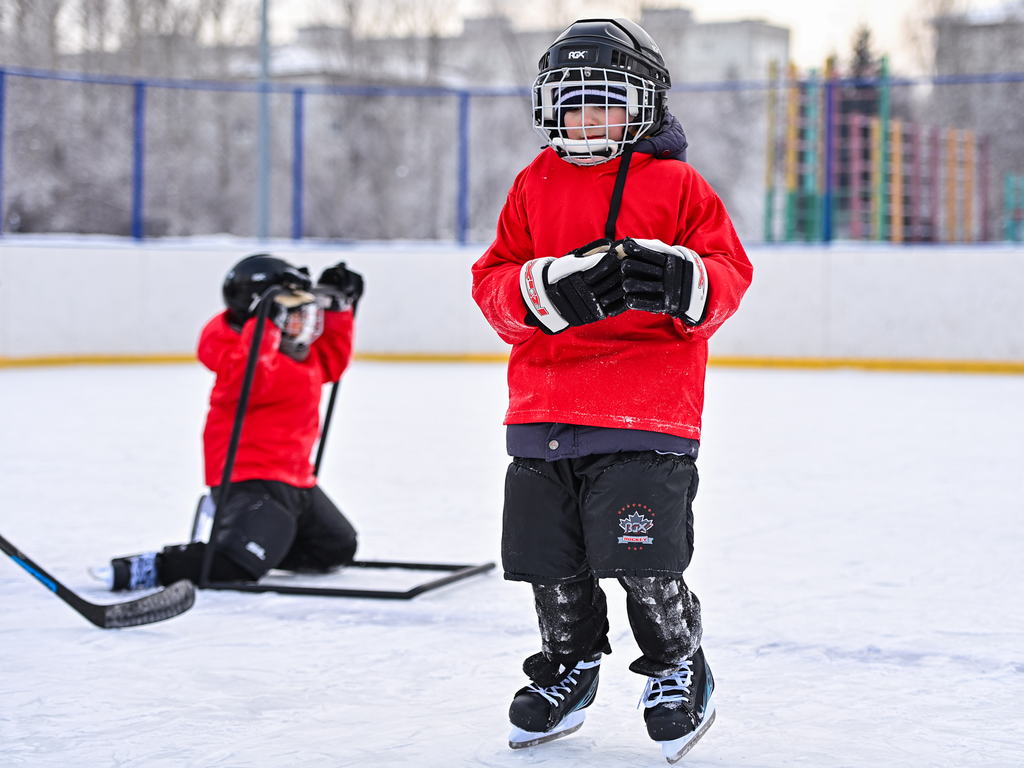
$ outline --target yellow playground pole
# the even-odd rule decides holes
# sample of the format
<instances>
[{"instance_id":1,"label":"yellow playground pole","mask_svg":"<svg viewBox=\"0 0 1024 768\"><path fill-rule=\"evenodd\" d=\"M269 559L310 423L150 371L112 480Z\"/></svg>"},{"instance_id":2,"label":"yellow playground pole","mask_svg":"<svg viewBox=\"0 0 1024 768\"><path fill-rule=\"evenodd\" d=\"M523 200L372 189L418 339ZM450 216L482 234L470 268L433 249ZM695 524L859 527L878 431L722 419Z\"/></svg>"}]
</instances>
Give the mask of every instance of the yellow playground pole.
<instances>
[{"instance_id":1,"label":"yellow playground pole","mask_svg":"<svg viewBox=\"0 0 1024 768\"><path fill-rule=\"evenodd\" d=\"M786 150L785 159L786 205L785 240L790 241L795 239L796 226L798 139L799 128L798 124L800 92L797 76L796 64L790 62L788 70L789 87L787 111Z\"/></svg>"},{"instance_id":2,"label":"yellow playground pole","mask_svg":"<svg viewBox=\"0 0 1024 768\"><path fill-rule=\"evenodd\" d=\"M903 127L900 120L892 120L890 124L891 128L890 144L892 149L891 175L891 224L889 229L892 242L903 243Z\"/></svg>"},{"instance_id":3,"label":"yellow playground pole","mask_svg":"<svg viewBox=\"0 0 1024 768\"><path fill-rule=\"evenodd\" d=\"M963 138L964 143L963 184L963 224L962 229L964 241L974 242L973 209L975 166L975 136L973 131L965 130Z\"/></svg>"}]
</instances>

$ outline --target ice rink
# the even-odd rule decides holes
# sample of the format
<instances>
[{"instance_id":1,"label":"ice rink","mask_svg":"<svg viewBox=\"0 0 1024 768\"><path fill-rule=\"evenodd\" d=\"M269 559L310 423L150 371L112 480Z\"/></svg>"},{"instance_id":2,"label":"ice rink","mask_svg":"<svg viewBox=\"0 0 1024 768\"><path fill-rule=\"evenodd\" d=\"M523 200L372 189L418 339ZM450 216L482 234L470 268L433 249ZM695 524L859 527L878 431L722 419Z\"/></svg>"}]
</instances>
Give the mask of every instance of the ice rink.
<instances>
[{"instance_id":1,"label":"ice rink","mask_svg":"<svg viewBox=\"0 0 1024 768\"><path fill-rule=\"evenodd\" d=\"M737 767L1024 766L1024 376L710 369L696 513L696 554L687 579L704 604L704 649L716 678L717 723L680 765ZM629 633L620 587L608 582L614 653L604 660L600 691L581 732L551 744L514 752L507 747L507 706L524 679L520 661L539 647L529 588L492 573L405 602L201 592L192 611L164 623L121 630L96 630L5 557L0 557L0 765L115 767L554 766L600 768L666 765L636 706L645 681L626 669L638 653ZM202 484L201 433L211 375L197 364L0 369L0 534L92 602L112 599L86 573L87 565L184 540ZM321 485L360 529L361 558L475 563L498 559L504 452L505 368L497 364L409 364L356 362L346 375L327 446Z\"/></svg>"}]
</instances>

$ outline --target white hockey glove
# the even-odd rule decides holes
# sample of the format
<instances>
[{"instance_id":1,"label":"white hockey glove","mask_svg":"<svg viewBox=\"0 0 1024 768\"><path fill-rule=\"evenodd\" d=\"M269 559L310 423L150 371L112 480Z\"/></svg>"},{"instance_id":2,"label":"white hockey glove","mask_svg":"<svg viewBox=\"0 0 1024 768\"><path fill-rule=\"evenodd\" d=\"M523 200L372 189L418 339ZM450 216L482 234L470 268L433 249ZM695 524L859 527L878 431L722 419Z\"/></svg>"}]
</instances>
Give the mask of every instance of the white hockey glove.
<instances>
[{"instance_id":1,"label":"white hockey glove","mask_svg":"<svg viewBox=\"0 0 1024 768\"><path fill-rule=\"evenodd\" d=\"M701 325L706 316L709 287L706 270L701 257L691 249L679 245L671 246L659 240L651 240L626 238L615 243L615 251L621 259L622 283L626 306L631 309L655 313L662 313L680 319L689 326Z\"/></svg>"},{"instance_id":2,"label":"white hockey glove","mask_svg":"<svg viewBox=\"0 0 1024 768\"><path fill-rule=\"evenodd\" d=\"M553 335L572 327L581 326L621 314L626 308L622 286L622 278L618 257L611 249L612 243L606 239L592 242L561 257L546 257L532 260L523 265L520 272L521 293L528 309L526 324L538 327L545 333Z\"/></svg>"}]
</instances>

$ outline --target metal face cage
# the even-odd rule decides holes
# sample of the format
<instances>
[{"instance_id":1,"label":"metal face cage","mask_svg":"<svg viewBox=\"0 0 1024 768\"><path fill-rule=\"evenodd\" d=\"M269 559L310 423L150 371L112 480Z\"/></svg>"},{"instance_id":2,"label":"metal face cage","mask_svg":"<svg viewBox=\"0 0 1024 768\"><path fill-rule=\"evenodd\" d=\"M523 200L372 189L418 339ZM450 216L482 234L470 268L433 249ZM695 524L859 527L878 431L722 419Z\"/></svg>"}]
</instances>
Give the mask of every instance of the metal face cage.
<instances>
[{"instance_id":1,"label":"metal face cage","mask_svg":"<svg viewBox=\"0 0 1024 768\"><path fill-rule=\"evenodd\" d=\"M584 67L566 67L540 72L533 85L534 128L562 158L576 165L593 165L606 162L620 155L625 145L632 143L646 135L656 123L657 116L655 83L632 73L588 66ZM570 138L566 123L566 114L584 107L596 107L604 113L603 125L592 124L583 131L573 131L574 138ZM623 113L614 111L616 107L625 109L625 120L615 117Z\"/></svg>"}]
</instances>

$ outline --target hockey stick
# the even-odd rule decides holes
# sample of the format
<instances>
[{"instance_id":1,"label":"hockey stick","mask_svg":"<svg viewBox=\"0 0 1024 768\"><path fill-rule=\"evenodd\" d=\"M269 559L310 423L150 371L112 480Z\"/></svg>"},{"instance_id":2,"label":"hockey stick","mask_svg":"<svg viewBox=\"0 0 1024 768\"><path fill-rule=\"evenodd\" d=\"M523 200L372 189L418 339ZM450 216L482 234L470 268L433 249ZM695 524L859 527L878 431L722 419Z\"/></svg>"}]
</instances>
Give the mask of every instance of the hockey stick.
<instances>
[{"instance_id":1,"label":"hockey stick","mask_svg":"<svg viewBox=\"0 0 1024 768\"><path fill-rule=\"evenodd\" d=\"M314 477L318 476L323 456L326 436L332 416L340 381L333 383L322 430L313 473ZM194 542L201 540L204 527L204 521L212 516L208 511L207 505L213 505L213 500L207 495L201 498L195 513L189 541Z\"/></svg>"},{"instance_id":2,"label":"hockey stick","mask_svg":"<svg viewBox=\"0 0 1024 768\"><path fill-rule=\"evenodd\" d=\"M311 585L279 585L274 583L240 582L208 583L205 588L227 591L262 592L275 592L285 594L340 597L355 597L408 600L428 591L492 570L496 566L493 562L477 565L422 563L414 562L372 561L354 560L345 567L369 569L395 569L450 572L449 575L420 584L404 591L348 588L319 587ZM203 540L201 534L209 518L206 508L213 505L210 495L205 495L199 500L192 528L192 541Z\"/></svg>"},{"instance_id":3,"label":"hockey stick","mask_svg":"<svg viewBox=\"0 0 1024 768\"><path fill-rule=\"evenodd\" d=\"M324 451L327 434L332 417L340 381L340 379L333 384L329 398L323 426L321 430L320 440L315 461L313 473L314 477L318 477Z\"/></svg>"},{"instance_id":4,"label":"hockey stick","mask_svg":"<svg viewBox=\"0 0 1024 768\"><path fill-rule=\"evenodd\" d=\"M353 561L349 566L367 568L399 568L408 570L449 571L449 575L420 584L406 591L293 586L248 582L210 582L209 578L215 546L214 533L217 529L217 517L228 496L235 457L247 408L249 394L255 374L266 319L273 296L282 289L278 286L270 286L260 299L257 310L255 326L224 468L215 506L210 535L205 548L199 588L227 591L262 592L318 596L355 597L408 600L420 594L492 569L496 566L492 561L481 565L454 565L407 562ZM327 433L333 413L340 381L334 383L328 404L314 468L314 476L318 475L323 455ZM192 536L194 541L198 530L202 504L202 499L193 523Z\"/></svg>"},{"instance_id":5,"label":"hockey stick","mask_svg":"<svg viewBox=\"0 0 1024 768\"><path fill-rule=\"evenodd\" d=\"M258 359L269 308L274 296L284 290L278 285L272 285L263 293L258 302L255 325L232 431L226 456L221 483L217 497L210 537L205 549L198 587L203 588L209 587L209 579L215 548L215 536L220 509L224 509L230 492L233 468Z\"/></svg>"},{"instance_id":6,"label":"hockey stick","mask_svg":"<svg viewBox=\"0 0 1024 768\"><path fill-rule=\"evenodd\" d=\"M477 565L462 565L404 562L370 561L355 560L345 567L370 568L395 568L399 569L449 572L448 575L416 585L406 590L392 590L345 588L319 587L308 585L288 585L269 582L260 583L248 582L212 583L208 585L209 589L258 593L270 592L294 595L402 600L410 600L424 593L491 570L496 566L493 562Z\"/></svg>"},{"instance_id":7,"label":"hockey stick","mask_svg":"<svg viewBox=\"0 0 1024 768\"><path fill-rule=\"evenodd\" d=\"M88 602L70 590L35 563L6 539L0 536L0 547L11 559L95 626L106 629L144 625L172 618L190 609L195 601L195 591L191 582L183 579L164 589L136 600L108 605L99 605Z\"/></svg>"}]
</instances>

